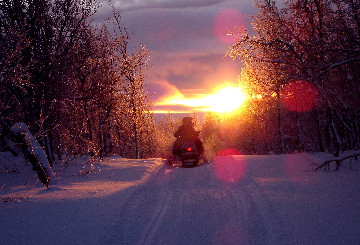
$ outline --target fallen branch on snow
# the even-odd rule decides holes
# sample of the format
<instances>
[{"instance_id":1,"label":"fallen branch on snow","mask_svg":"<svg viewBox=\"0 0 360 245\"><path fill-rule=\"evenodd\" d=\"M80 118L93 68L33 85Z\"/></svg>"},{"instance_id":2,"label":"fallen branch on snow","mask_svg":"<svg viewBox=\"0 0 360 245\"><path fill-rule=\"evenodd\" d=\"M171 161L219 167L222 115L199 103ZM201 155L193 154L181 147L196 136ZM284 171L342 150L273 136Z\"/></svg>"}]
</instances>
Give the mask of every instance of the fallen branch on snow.
<instances>
[{"instance_id":1,"label":"fallen branch on snow","mask_svg":"<svg viewBox=\"0 0 360 245\"><path fill-rule=\"evenodd\" d=\"M97 162L95 157L91 157L85 164L78 173L78 176L83 175L87 175L93 173L99 173L100 171L100 169L95 170L96 164Z\"/></svg>"},{"instance_id":2,"label":"fallen branch on snow","mask_svg":"<svg viewBox=\"0 0 360 245\"><path fill-rule=\"evenodd\" d=\"M354 160L358 160L359 155L360 157L360 152L359 152L357 153L356 153L342 157L338 157L333 159L326 160L325 162L318 166L314 169L316 171L323 168L327 170L330 168L330 164L333 162L334 162L336 167L335 166L335 171L338 171L342 162L349 159ZM351 165L350 163L350 167L351 169Z\"/></svg>"}]
</instances>

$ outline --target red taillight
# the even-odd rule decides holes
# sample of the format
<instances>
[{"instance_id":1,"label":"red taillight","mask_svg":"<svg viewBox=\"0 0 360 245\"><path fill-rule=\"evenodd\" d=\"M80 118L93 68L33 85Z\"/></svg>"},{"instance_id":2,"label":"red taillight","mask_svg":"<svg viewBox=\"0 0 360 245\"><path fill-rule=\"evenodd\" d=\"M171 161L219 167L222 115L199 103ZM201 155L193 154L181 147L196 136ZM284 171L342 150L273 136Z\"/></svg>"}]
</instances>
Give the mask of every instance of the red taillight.
<instances>
[{"instance_id":1,"label":"red taillight","mask_svg":"<svg viewBox=\"0 0 360 245\"><path fill-rule=\"evenodd\" d=\"M193 151L193 148L186 148L187 153L188 152Z\"/></svg>"}]
</instances>

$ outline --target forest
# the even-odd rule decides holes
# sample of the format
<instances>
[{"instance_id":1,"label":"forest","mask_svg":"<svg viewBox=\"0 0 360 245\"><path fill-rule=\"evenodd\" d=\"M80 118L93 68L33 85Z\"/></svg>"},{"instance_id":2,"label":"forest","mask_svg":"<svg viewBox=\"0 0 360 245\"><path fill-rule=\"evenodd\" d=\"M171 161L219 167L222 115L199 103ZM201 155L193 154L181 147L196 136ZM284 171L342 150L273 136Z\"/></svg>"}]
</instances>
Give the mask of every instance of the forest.
<instances>
[{"instance_id":1,"label":"forest","mask_svg":"<svg viewBox=\"0 0 360 245\"><path fill-rule=\"evenodd\" d=\"M256 36L242 28L238 28L238 33L233 33L237 41L228 49L228 55L243 62L243 68L240 74L239 81L252 98L245 107L246 111L230 119L224 120L225 129L232 131L232 139L225 139L236 148L247 154L255 154L303 152L322 152L326 151L336 156L341 152L358 149L359 145L360 99L359 95L360 27L360 5L358 1L350 0L296 0L284 1L284 6L273 0L257 1L258 12L252 24ZM213 128L213 121L206 123L205 127Z\"/></svg>"},{"instance_id":2,"label":"forest","mask_svg":"<svg viewBox=\"0 0 360 245\"><path fill-rule=\"evenodd\" d=\"M129 49L130 36L122 25L119 14L114 11L113 18L104 21L103 26L93 26L91 19L99 7L97 1L85 1L71 0L61 1L13 0L15 1L0 1L0 75L0 97L2 149L6 147L6 141L12 137L8 133L10 127L17 122L24 122L44 149L50 163L67 156L89 155L102 158L114 152L129 158L145 157L152 150L150 146L153 138L154 122L150 113L151 102L144 88L144 79L143 70L148 66L149 54L145 46Z\"/></svg>"},{"instance_id":3,"label":"forest","mask_svg":"<svg viewBox=\"0 0 360 245\"><path fill-rule=\"evenodd\" d=\"M100 159L113 154L128 158L166 157L174 140L173 134L180 123L179 118L169 114L161 122L153 119L151 94L147 91L145 72L151 62L149 52L145 46L130 47L131 36L123 25L119 14L113 7L113 17L105 21L102 26L93 26L92 17L100 7L96 0L83 1L77 0L10 0L0 2L0 151L17 151L10 146L24 144L24 140L15 135L11 125L21 122L25 124L43 148L50 165L77 156L86 155ZM237 154L280 154L296 152L329 152L336 156L345 151L359 149L360 123L360 78L360 3L354 0L288 0L280 3L274 0L257 0L256 5L258 12L253 18L251 31L239 26L236 33L231 33L237 41L229 47L226 55L243 64L237 81L250 97L238 112L230 114L208 113L202 123L196 119L209 159L228 149Z\"/></svg>"}]
</instances>

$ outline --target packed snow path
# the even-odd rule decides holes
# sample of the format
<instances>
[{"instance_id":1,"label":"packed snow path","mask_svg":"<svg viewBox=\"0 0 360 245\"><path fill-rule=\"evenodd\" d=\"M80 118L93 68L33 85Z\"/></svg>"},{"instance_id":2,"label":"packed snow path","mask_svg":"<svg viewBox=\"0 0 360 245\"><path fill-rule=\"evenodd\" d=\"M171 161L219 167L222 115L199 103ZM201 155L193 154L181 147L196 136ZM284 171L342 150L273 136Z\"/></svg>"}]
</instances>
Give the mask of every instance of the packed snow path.
<instances>
[{"instance_id":1,"label":"packed snow path","mask_svg":"<svg viewBox=\"0 0 360 245\"><path fill-rule=\"evenodd\" d=\"M275 208L270 203L255 182L250 178L245 177L236 181L231 179L225 183L214 175L214 166L209 164L187 169L164 166L130 197L127 203L123 207L118 223L112 228L114 236L108 241L117 244L143 244L249 244L288 244L292 240L280 219Z\"/></svg>"},{"instance_id":2,"label":"packed snow path","mask_svg":"<svg viewBox=\"0 0 360 245\"><path fill-rule=\"evenodd\" d=\"M304 153L275 156L236 156L218 157L210 163L194 168L178 168L165 165L161 159L136 160L113 157L94 165L93 174L78 174L87 160L81 158L59 169L54 169L58 178L51 181L49 189L41 185L31 168L25 165L21 157L13 160L10 155L0 155L0 161L7 169L16 168L17 172L0 173L0 244L169 244L207 244L215 245L238 244L242 245L263 244L271 245L286 244L360 244L360 179L359 162L352 162L352 171L346 163L338 172L311 171L311 162L322 162L330 157L325 154L308 154Z\"/></svg>"}]
</instances>

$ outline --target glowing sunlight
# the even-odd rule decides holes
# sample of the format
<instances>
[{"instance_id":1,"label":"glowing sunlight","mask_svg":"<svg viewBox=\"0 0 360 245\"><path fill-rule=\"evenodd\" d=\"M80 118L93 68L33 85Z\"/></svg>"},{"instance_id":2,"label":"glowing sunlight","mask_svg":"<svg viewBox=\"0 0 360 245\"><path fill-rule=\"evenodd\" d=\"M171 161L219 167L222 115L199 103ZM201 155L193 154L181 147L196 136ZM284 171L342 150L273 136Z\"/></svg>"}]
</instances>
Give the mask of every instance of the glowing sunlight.
<instances>
[{"instance_id":1,"label":"glowing sunlight","mask_svg":"<svg viewBox=\"0 0 360 245\"><path fill-rule=\"evenodd\" d=\"M190 111L208 111L222 113L229 113L234 111L241 107L241 106L247 97L243 92L240 87L226 85L217 90L212 94L204 94L200 96L196 96L195 98L187 98L184 96L170 96L165 99L160 103L156 105L160 105L172 107L182 108L182 109L186 108ZM163 113L163 111L158 110L157 113Z\"/></svg>"},{"instance_id":2,"label":"glowing sunlight","mask_svg":"<svg viewBox=\"0 0 360 245\"><path fill-rule=\"evenodd\" d=\"M211 96L210 97L209 103L210 111L219 112L231 112L237 109L242 105L246 98L245 94L242 91L240 87L225 87L218 91L215 95Z\"/></svg>"}]
</instances>

